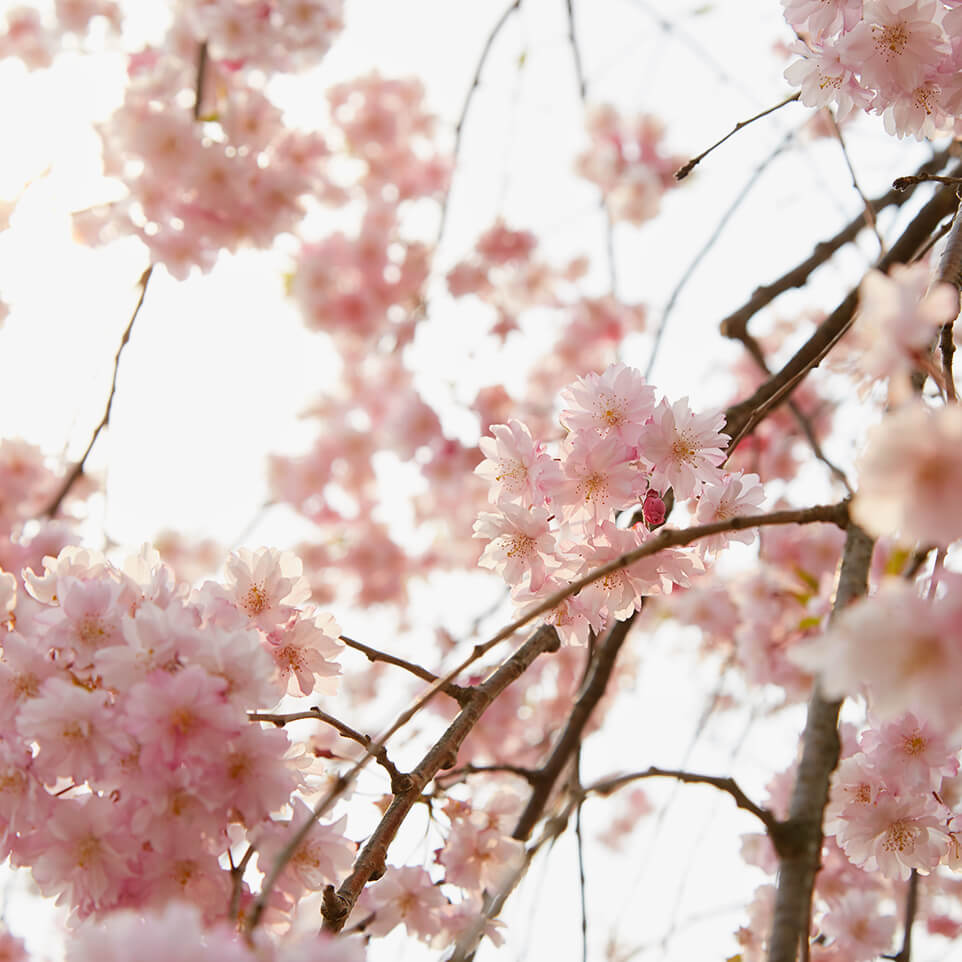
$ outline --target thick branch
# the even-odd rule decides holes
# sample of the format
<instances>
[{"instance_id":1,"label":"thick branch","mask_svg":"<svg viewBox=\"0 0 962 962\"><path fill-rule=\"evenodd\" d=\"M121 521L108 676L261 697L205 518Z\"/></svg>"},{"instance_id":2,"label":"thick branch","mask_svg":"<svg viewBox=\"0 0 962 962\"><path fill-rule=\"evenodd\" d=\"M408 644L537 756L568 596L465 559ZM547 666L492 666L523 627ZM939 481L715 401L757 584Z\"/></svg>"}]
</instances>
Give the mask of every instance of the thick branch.
<instances>
[{"instance_id":1,"label":"thick branch","mask_svg":"<svg viewBox=\"0 0 962 962\"><path fill-rule=\"evenodd\" d=\"M856 310L858 294L857 289L851 291L841 303L818 328L782 369L767 380L748 398L730 407L726 413L726 431L731 437L730 450L775 408L786 400L808 372L818 364L850 327ZM880 259L877 266L883 272L894 264L908 262L942 219L954 211L956 204L955 193L943 187L920 211L885 256Z\"/></svg>"},{"instance_id":2,"label":"thick branch","mask_svg":"<svg viewBox=\"0 0 962 962\"><path fill-rule=\"evenodd\" d=\"M352 872L336 892L326 896L323 910L325 930L337 932L341 930L366 883L384 874L388 848L404 820L426 785L437 772L454 766L460 745L496 697L513 682L544 652L557 649L560 641L554 627L542 626L503 664L482 683L474 688L474 696L450 724L448 728L410 774L410 786L407 791L397 795L356 859Z\"/></svg>"},{"instance_id":3,"label":"thick branch","mask_svg":"<svg viewBox=\"0 0 962 962\"><path fill-rule=\"evenodd\" d=\"M939 280L953 285L958 292L962 292L962 205L961 203L948 235L946 244L940 261L938 274ZM945 395L948 401L956 401L953 367L953 359L955 351L953 331L955 318L941 328L939 342L941 356ZM956 314L959 304L957 299Z\"/></svg>"},{"instance_id":4,"label":"thick branch","mask_svg":"<svg viewBox=\"0 0 962 962\"><path fill-rule=\"evenodd\" d=\"M782 826L783 834L779 854L779 872L772 931L769 941L768 962L796 962L800 944L808 938L815 875L820 866L823 836L822 823L828 796L830 776L838 762L840 747L837 724L841 701L825 699L817 680L809 704L803 739L803 749L791 801L789 818ZM852 601L866 593L874 541L855 525L849 523L832 614L833 619Z\"/></svg>"},{"instance_id":5,"label":"thick branch","mask_svg":"<svg viewBox=\"0 0 962 962\"><path fill-rule=\"evenodd\" d=\"M770 284L758 287L745 304L720 322L720 331L725 336L741 340L749 320L781 294L789 290L803 286L814 271L823 264L838 250L854 240L866 225L864 211L832 237L818 244L808 258ZM869 202L873 215L890 206L899 207L909 199L912 193L893 189ZM948 149L940 152L919 168L920 173L938 170L944 166L949 156Z\"/></svg>"},{"instance_id":6,"label":"thick branch","mask_svg":"<svg viewBox=\"0 0 962 962\"><path fill-rule=\"evenodd\" d=\"M60 488L49 505L42 514L47 517L53 518L74 485L83 474L86 461L101 432L105 429L109 421L116 390L119 366L122 354L129 341L133 327L143 304L148 284L153 271L153 265L149 265L138 280L139 296L127 326L124 331L115 356L110 390L102 418L94 430L83 454L67 474Z\"/></svg>"},{"instance_id":7,"label":"thick branch","mask_svg":"<svg viewBox=\"0 0 962 962\"><path fill-rule=\"evenodd\" d=\"M636 616L634 612L630 617L612 626L604 640L595 653L591 666L562 731L546 760L531 780L533 791L512 833L513 838L523 841L528 839L534 826L543 813L549 797L561 773L571 760L581 741L585 727L594 709L606 690L618 655Z\"/></svg>"}]
</instances>

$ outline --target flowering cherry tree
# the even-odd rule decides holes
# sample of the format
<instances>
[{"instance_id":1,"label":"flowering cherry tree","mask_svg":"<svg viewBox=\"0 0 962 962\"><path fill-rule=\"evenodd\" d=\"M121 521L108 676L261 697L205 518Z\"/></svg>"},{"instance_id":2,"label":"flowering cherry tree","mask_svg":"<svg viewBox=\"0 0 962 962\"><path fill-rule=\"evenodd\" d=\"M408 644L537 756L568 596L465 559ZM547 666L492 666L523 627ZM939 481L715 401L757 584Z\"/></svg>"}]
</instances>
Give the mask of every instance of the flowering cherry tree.
<instances>
[{"instance_id":1,"label":"flowering cherry tree","mask_svg":"<svg viewBox=\"0 0 962 962\"><path fill-rule=\"evenodd\" d=\"M456 116L440 118L419 76L330 68L359 25L359 0L175 0L151 23L140 4L118 0L55 0L3 9L0 68L67 83L80 62L116 69L114 104L92 126L104 194L69 210L74 240L98 257L133 249L139 274L101 417L75 459L12 435L0 441L0 841L3 857L65 920L69 962L164 958L274 962L360 962L410 953L460 962L512 950L511 907L560 839L574 838L580 907L572 958L674 957L675 921L653 946L598 930L593 867L607 876L640 834L677 841L696 832L663 824L698 784L735 809L741 856L713 866L715 888L746 878L746 898L714 930L711 956L744 962L857 962L941 958L962 932L962 694L962 442L952 356L962 280L961 176L950 141L962 128L962 4L939 0L782 0L776 51L781 103L745 118L714 145L676 143L671 113L640 102L629 109L595 96L586 5L556 3L581 141L563 163L591 201L596 240L559 255L550 232L492 210L457 249L458 180L470 167L475 103L507 32L549 14L519 0L490 16ZM296 533L271 544L214 545L184 532L158 532L153 544L118 545L96 508L112 489L90 457L124 405L123 367L158 284L185 289L251 249L284 281L283 298L333 360L295 451L265 446L266 512L283 510ZM706 183L714 194L736 194L712 169L738 149L727 138L798 100L802 125L775 149L839 150L851 174L854 218L769 278L722 235L753 179L659 308L629 293L623 268L646 233L672 230L675 197ZM679 716L641 726L640 664L662 645L685 669L719 675L693 737L744 713L774 733L749 777L734 754L706 771L657 747ZM682 291L712 249L754 293L713 325L729 340L710 359L728 372L714 404L703 399L697 337L679 355L688 388L673 392L653 374ZM438 392L437 368L468 370L477 357L448 358L438 320L467 328L481 317L477 353L496 358L484 379ZM846 143L868 130L891 148L886 191L869 198ZM638 2L649 28L702 50L690 17L742 18L704 10L667 20ZM0 204L0 233L18 234L37 183L58 174L52 167ZM27 959L27 927L8 917L0 957ZM796 288L811 299L776 318L768 305ZM8 330L26 307L0 300ZM827 286L812 275L831 261L837 275ZM444 614L453 598L463 618L455 628ZM582 830L595 810L605 831Z\"/></svg>"}]
</instances>

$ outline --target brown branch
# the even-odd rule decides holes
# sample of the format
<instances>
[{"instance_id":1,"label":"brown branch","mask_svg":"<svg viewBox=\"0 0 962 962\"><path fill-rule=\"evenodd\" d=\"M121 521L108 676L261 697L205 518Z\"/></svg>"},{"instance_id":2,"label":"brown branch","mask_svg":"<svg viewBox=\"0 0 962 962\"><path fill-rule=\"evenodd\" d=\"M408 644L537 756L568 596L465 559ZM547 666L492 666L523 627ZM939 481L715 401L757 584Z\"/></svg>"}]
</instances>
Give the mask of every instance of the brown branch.
<instances>
[{"instance_id":1,"label":"brown branch","mask_svg":"<svg viewBox=\"0 0 962 962\"><path fill-rule=\"evenodd\" d=\"M841 482L850 496L855 493L846 475L824 452L811 422L794 400L789 399L787 405L804 435L817 459L826 465L831 473ZM749 333L746 327L731 336L741 342L750 356L767 377L771 377L771 372L759 342Z\"/></svg>"},{"instance_id":2,"label":"brown branch","mask_svg":"<svg viewBox=\"0 0 962 962\"><path fill-rule=\"evenodd\" d=\"M584 789L586 795L591 794L607 796L627 785L639 780L654 777L669 777L683 783L710 785L726 793L733 798L737 807L749 812L760 820L769 834L774 838L779 834L780 824L773 813L768 809L758 805L747 796L733 778L708 775L651 766L647 770L612 777L595 782Z\"/></svg>"},{"instance_id":3,"label":"brown branch","mask_svg":"<svg viewBox=\"0 0 962 962\"><path fill-rule=\"evenodd\" d=\"M513 838L523 841L528 839L534 826L542 814L557 780L569 763L581 742L585 726L607 688L616 660L636 616L634 612L627 619L614 624L597 650L589 671L584 681L562 731L548 757L531 780L533 790L512 834Z\"/></svg>"},{"instance_id":4,"label":"brown branch","mask_svg":"<svg viewBox=\"0 0 962 962\"><path fill-rule=\"evenodd\" d=\"M786 400L810 370L816 366L848 330L854 318L859 292L854 288L816 330L783 368L766 381L748 398L729 407L726 413L726 431L731 437L729 451L773 410ZM885 272L892 264L908 262L943 218L955 209L955 196L953 191L943 188L922 208L888 252L878 262L878 268Z\"/></svg>"},{"instance_id":5,"label":"brown branch","mask_svg":"<svg viewBox=\"0 0 962 962\"><path fill-rule=\"evenodd\" d=\"M814 271L823 264L838 250L854 240L865 226L865 214L860 214L831 238L817 244L810 256L772 283L757 288L746 303L721 321L720 328L724 336L742 340L749 320L781 294L789 290L803 286ZM901 207L912 194L892 189L885 194L869 202L874 215L890 206ZM927 171L941 169L948 160L949 150L943 150L919 168L920 175Z\"/></svg>"},{"instance_id":6,"label":"brown branch","mask_svg":"<svg viewBox=\"0 0 962 962\"><path fill-rule=\"evenodd\" d=\"M342 736L370 750L373 738L356 730L315 706L308 710L283 714L259 712L248 712L248 720L255 722L266 722L281 728L294 721L311 719L323 722L333 728ZM371 755L377 763L383 767L390 777L392 793L397 794L409 788L408 777L400 772L388 756L384 744L375 747Z\"/></svg>"},{"instance_id":7,"label":"brown branch","mask_svg":"<svg viewBox=\"0 0 962 962\"><path fill-rule=\"evenodd\" d=\"M341 930L366 883L382 875L385 867L388 848L411 808L419 798L425 786L440 770L454 766L460 746L487 708L501 692L521 676L540 654L557 649L560 642L554 627L542 626L527 639L510 658L500 666L483 682L474 688L474 695L410 774L411 783L408 790L396 796L358 856L351 873L334 895L324 900L324 929L335 932Z\"/></svg>"},{"instance_id":8,"label":"brown branch","mask_svg":"<svg viewBox=\"0 0 962 962\"><path fill-rule=\"evenodd\" d=\"M800 92L796 92L775 105L766 109L743 121L737 122L731 131L700 154L690 160L675 173L675 180L680 181L689 175L694 168L709 154L719 147L740 130L758 120L780 109L788 104L800 100Z\"/></svg>"},{"instance_id":9,"label":"brown branch","mask_svg":"<svg viewBox=\"0 0 962 962\"><path fill-rule=\"evenodd\" d=\"M926 182L935 182L947 186L952 186L957 187L962 184L962 177L954 176L940 176L936 174L927 172L920 172L917 174L896 178L893 182L893 189L899 191L904 191L921 183Z\"/></svg>"},{"instance_id":10,"label":"brown branch","mask_svg":"<svg viewBox=\"0 0 962 962\"><path fill-rule=\"evenodd\" d=\"M479 774L512 774L530 783L537 778L538 774L536 770L524 767L506 764L477 765L468 763L438 775L436 780L443 779L446 785L451 784L448 779L460 779L464 776Z\"/></svg>"},{"instance_id":11,"label":"brown branch","mask_svg":"<svg viewBox=\"0 0 962 962\"><path fill-rule=\"evenodd\" d=\"M195 96L193 110L193 118L196 122L201 119L204 87L206 69L209 53L207 40L205 40L199 45L196 69L195 90L194 92Z\"/></svg>"},{"instance_id":12,"label":"brown branch","mask_svg":"<svg viewBox=\"0 0 962 962\"><path fill-rule=\"evenodd\" d=\"M439 681L438 676L421 666L394 655L372 647L342 634L339 638L345 645L362 653L371 662L381 662L399 667L421 679L433 684ZM438 689L453 698L461 704L472 697L471 689L448 681Z\"/></svg>"},{"instance_id":13,"label":"brown branch","mask_svg":"<svg viewBox=\"0 0 962 962\"><path fill-rule=\"evenodd\" d=\"M906 894L905 918L903 926L903 940L899 952L894 955L883 955L882 958L889 959L893 962L911 962L911 940L912 930L917 913L920 877L916 869L912 869L909 879Z\"/></svg>"},{"instance_id":14,"label":"brown branch","mask_svg":"<svg viewBox=\"0 0 962 962\"><path fill-rule=\"evenodd\" d=\"M683 529L662 528L659 533L638 548L621 556L590 572L547 598L501 630L486 642L477 646L475 650L483 653L512 635L519 629L538 617L551 611L566 599L597 580L668 548L687 546L699 540L716 534L764 526L785 524L832 523L842 528L848 526L848 500L831 505L820 505L802 509L786 509L765 514L742 516Z\"/></svg>"},{"instance_id":15,"label":"brown branch","mask_svg":"<svg viewBox=\"0 0 962 962\"><path fill-rule=\"evenodd\" d=\"M80 460L73 465L48 507L41 513L44 517L53 518L74 485L82 475L88 457L100 434L108 425L116 391L119 366L122 354L129 341L133 327L143 304L148 284L153 272L152 263L143 273L138 281L139 296L129 321L123 333L115 356L110 389L104 412L99 423L95 428Z\"/></svg>"},{"instance_id":16,"label":"brown branch","mask_svg":"<svg viewBox=\"0 0 962 962\"><path fill-rule=\"evenodd\" d=\"M939 280L951 284L957 292L962 292L962 203L960 203L946 242L939 265L938 274ZM939 339L945 395L948 401L954 402L957 398L954 380L953 361L955 351L954 338L954 319L941 327ZM957 296L956 316L958 313L959 302Z\"/></svg>"},{"instance_id":17,"label":"brown branch","mask_svg":"<svg viewBox=\"0 0 962 962\"><path fill-rule=\"evenodd\" d=\"M240 862L234 865L232 859L230 872L232 885L228 917L234 921L238 918L242 888L243 877L249 862L256 850L253 845L249 845Z\"/></svg>"},{"instance_id":18,"label":"brown branch","mask_svg":"<svg viewBox=\"0 0 962 962\"><path fill-rule=\"evenodd\" d=\"M810 700L803 738L803 749L790 804L789 817L781 826L781 844L777 846L779 866L773 924L768 946L768 962L796 962L800 945L807 945L815 876L820 866L823 836L822 821L828 797L830 776L838 762L840 747L837 725L841 701L825 699L817 680ZM867 592L868 577L874 541L857 526L849 523L832 614L833 619L854 600Z\"/></svg>"}]
</instances>

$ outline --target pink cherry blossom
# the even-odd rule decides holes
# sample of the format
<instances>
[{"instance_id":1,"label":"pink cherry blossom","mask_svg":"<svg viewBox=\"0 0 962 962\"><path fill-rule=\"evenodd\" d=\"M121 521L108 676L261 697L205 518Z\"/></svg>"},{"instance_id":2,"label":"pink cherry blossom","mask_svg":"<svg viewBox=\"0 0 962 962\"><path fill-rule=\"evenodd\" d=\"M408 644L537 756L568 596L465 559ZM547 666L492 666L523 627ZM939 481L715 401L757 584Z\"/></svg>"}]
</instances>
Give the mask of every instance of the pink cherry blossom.
<instances>
[{"instance_id":1,"label":"pink cherry blossom","mask_svg":"<svg viewBox=\"0 0 962 962\"><path fill-rule=\"evenodd\" d=\"M930 796L896 797L884 793L871 805L860 807L857 816L847 819L836 834L847 856L857 865L869 871L879 870L885 877L907 880L913 868L922 874L931 873L946 853L949 841L943 820L936 815L936 806Z\"/></svg>"},{"instance_id":2,"label":"pink cherry blossom","mask_svg":"<svg viewBox=\"0 0 962 962\"><path fill-rule=\"evenodd\" d=\"M538 592L548 576L548 564L555 565L555 537L549 529L549 514L546 508L526 508L507 502L499 505L500 513L481 513L474 525L474 537L490 539L479 561L479 565L499 572L511 586L519 585L525 574L529 575L530 591Z\"/></svg>"},{"instance_id":3,"label":"pink cherry blossom","mask_svg":"<svg viewBox=\"0 0 962 962\"><path fill-rule=\"evenodd\" d=\"M602 438L594 433L576 434L570 448L565 453L561 466L566 479L554 500L567 520L595 526L614 518L614 512L634 503L646 485L646 477L634 461L632 451L613 433Z\"/></svg>"},{"instance_id":4,"label":"pink cherry blossom","mask_svg":"<svg viewBox=\"0 0 962 962\"><path fill-rule=\"evenodd\" d=\"M588 374L561 392L562 401L568 405L561 413L561 422L572 431L594 431L604 437L613 432L629 447L637 444L643 427L654 410L654 390L646 384L640 372L621 363L610 365L601 375Z\"/></svg>"},{"instance_id":5,"label":"pink cherry blossom","mask_svg":"<svg viewBox=\"0 0 962 962\"><path fill-rule=\"evenodd\" d=\"M886 416L871 432L859 462L859 488L852 508L855 519L869 531L879 535L900 533L903 538L944 545L962 537L962 407L953 405L932 410L917 400Z\"/></svg>"},{"instance_id":6,"label":"pink cherry blossom","mask_svg":"<svg viewBox=\"0 0 962 962\"><path fill-rule=\"evenodd\" d=\"M849 64L857 64L864 85L874 87L886 96L903 91L913 91L924 79L929 64L937 64L949 51L940 23L941 7L937 0L866 0L862 21L851 29L842 40L839 49Z\"/></svg>"},{"instance_id":7,"label":"pink cherry blossom","mask_svg":"<svg viewBox=\"0 0 962 962\"><path fill-rule=\"evenodd\" d=\"M692 497L699 484L719 482L721 475L720 467L725 457L725 449L728 439L720 430L724 425L724 415L720 412L693 413L685 397L671 405L664 401L660 402L646 427L639 445L639 452L643 459L652 466L651 484L657 489L672 488L678 501Z\"/></svg>"},{"instance_id":8,"label":"pink cherry blossom","mask_svg":"<svg viewBox=\"0 0 962 962\"><path fill-rule=\"evenodd\" d=\"M719 483L706 485L699 496L694 521L699 525L722 521L735 517L756 514L760 512L765 493L757 474L725 474ZM756 531L749 529L739 532L731 532L713 536L699 541L699 548L704 552L716 552L732 541L749 544L755 540Z\"/></svg>"},{"instance_id":9,"label":"pink cherry blossom","mask_svg":"<svg viewBox=\"0 0 962 962\"><path fill-rule=\"evenodd\" d=\"M489 491L489 500L494 504L502 499L517 500L525 507L540 505L550 496L561 475L558 465L545 452L542 444L534 441L528 428L519 421L511 420L505 425L494 425L491 429L494 438L481 438L479 445L486 458L474 470L480 477L495 483Z\"/></svg>"},{"instance_id":10,"label":"pink cherry blossom","mask_svg":"<svg viewBox=\"0 0 962 962\"><path fill-rule=\"evenodd\" d=\"M309 695L316 690L330 695L337 690L337 677L341 672L341 667L334 661L343 646L337 640L341 630L330 614L315 618L301 618L292 625L277 629L268 635L269 651L282 678L286 680L288 694L294 695L298 694Z\"/></svg>"}]
</instances>

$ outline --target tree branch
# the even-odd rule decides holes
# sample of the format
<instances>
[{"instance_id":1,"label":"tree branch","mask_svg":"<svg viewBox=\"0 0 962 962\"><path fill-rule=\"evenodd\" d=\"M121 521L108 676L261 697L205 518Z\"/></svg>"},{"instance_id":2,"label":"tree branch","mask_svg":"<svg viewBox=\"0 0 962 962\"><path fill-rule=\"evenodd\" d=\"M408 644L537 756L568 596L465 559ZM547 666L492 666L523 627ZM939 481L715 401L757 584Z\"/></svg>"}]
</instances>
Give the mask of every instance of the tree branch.
<instances>
[{"instance_id":1,"label":"tree branch","mask_svg":"<svg viewBox=\"0 0 962 962\"><path fill-rule=\"evenodd\" d=\"M46 509L42 512L42 516L53 518L74 485L83 474L86 461L100 434L108 425L116 391L118 371L122 354L129 341L133 327L143 304L148 284L154 268L152 264L143 273L138 281L139 295L130 319L124 331L115 356L110 390L102 418L95 428L83 454L67 474L61 486Z\"/></svg>"},{"instance_id":2,"label":"tree branch","mask_svg":"<svg viewBox=\"0 0 962 962\"><path fill-rule=\"evenodd\" d=\"M723 144L741 129L795 101L800 100L800 91L795 94L743 121L737 122L731 131L681 167L674 175L676 180L680 181L687 177L696 166L708 155Z\"/></svg>"},{"instance_id":3,"label":"tree branch","mask_svg":"<svg viewBox=\"0 0 962 962\"><path fill-rule=\"evenodd\" d=\"M399 657L369 646L345 635L340 635L339 639L347 646L364 654L370 662L383 662L403 669L423 680L433 684L439 681L438 676L423 667ZM443 683L439 690L463 704L472 697L471 689L451 682Z\"/></svg>"},{"instance_id":4,"label":"tree branch","mask_svg":"<svg viewBox=\"0 0 962 962\"><path fill-rule=\"evenodd\" d=\"M652 777L668 777L684 783L710 785L730 795L735 802L736 806L752 814L762 822L766 830L773 838L779 833L780 825L773 812L753 802L731 777L715 776L662 768L652 766L643 771L613 777L596 782L584 789L585 794L608 795L633 782Z\"/></svg>"},{"instance_id":5,"label":"tree branch","mask_svg":"<svg viewBox=\"0 0 962 962\"><path fill-rule=\"evenodd\" d=\"M767 380L748 398L729 407L726 413L726 432L731 436L730 451L765 417L788 397L810 370L818 364L850 327L857 307L858 293L857 289L853 289L780 371ZM955 210L955 196L953 191L943 187L920 211L891 248L878 262L878 268L883 271L894 264L908 262L942 219Z\"/></svg>"},{"instance_id":6,"label":"tree branch","mask_svg":"<svg viewBox=\"0 0 962 962\"><path fill-rule=\"evenodd\" d=\"M668 548L686 546L706 537L725 532L743 530L754 527L795 523L802 524L822 522L835 524L844 529L848 524L848 500L831 505L821 505L800 509L786 509L765 514L742 516L684 529L661 528L660 532L638 548L621 556L590 572L549 597L501 630L486 642L475 647L482 653L512 635L519 629L536 618L551 611L567 598L578 593L584 587L612 573Z\"/></svg>"},{"instance_id":7,"label":"tree branch","mask_svg":"<svg viewBox=\"0 0 962 962\"><path fill-rule=\"evenodd\" d=\"M248 712L248 719L253 722L266 722L281 728L294 721L311 719L323 722L333 728L342 736L361 745L366 749L370 749L372 742L371 737L356 730L315 706L307 710L284 714L279 714L260 712ZM408 788L408 777L402 774L388 757L386 747L382 744L375 747L371 754L375 761L383 767L390 777L392 793L397 794Z\"/></svg>"},{"instance_id":8,"label":"tree branch","mask_svg":"<svg viewBox=\"0 0 962 962\"><path fill-rule=\"evenodd\" d=\"M533 791L512 833L513 838L523 841L528 839L534 826L542 814L556 782L564 768L569 764L581 741L585 727L594 709L606 690L617 658L636 616L634 612L627 619L614 624L597 650L591 665L562 731L545 762L535 773L531 781Z\"/></svg>"},{"instance_id":9,"label":"tree branch","mask_svg":"<svg viewBox=\"0 0 962 962\"><path fill-rule=\"evenodd\" d=\"M782 293L804 285L812 273L842 247L853 241L865 226L865 216L863 212L832 237L817 244L810 256L772 283L758 287L746 303L721 321L720 326L721 333L727 337L743 340L749 320ZM894 188L869 203L874 215L890 206L901 207L912 194ZM919 174L941 169L950 157L947 149L940 152L919 168Z\"/></svg>"},{"instance_id":10,"label":"tree branch","mask_svg":"<svg viewBox=\"0 0 962 962\"><path fill-rule=\"evenodd\" d=\"M911 962L911 940L912 930L917 913L920 876L914 868L910 875L906 892L906 898L905 917L903 927L903 940L899 952L894 955L885 955L881 958L889 959L893 962Z\"/></svg>"},{"instance_id":11,"label":"tree branch","mask_svg":"<svg viewBox=\"0 0 962 962\"><path fill-rule=\"evenodd\" d=\"M420 797L425 786L438 771L454 766L461 743L477 723L486 709L502 691L521 676L541 653L558 649L560 642L554 627L542 626L529 637L520 648L484 681L473 689L474 695L410 774L410 788L396 796L358 856L351 873L336 892L331 891L325 899L323 910L325 930L335 932L341 930L366 883L383 875L388 848L411 808ZM272 872L272 879L276 880L276 872Z\"/></svg>"},{"instance_id":12,"label":"tree branch","mask_svg":"<svg viewBox=\"0 0 962 962\"><path fill-rule=\"evenodd\" d=\"M830 776L837 764L840 748L837 725L841 700L829 700L824 697L817 680L808 707L801 759L791 800L789 817L781 827L781 844L776 846L779 857L779 870L773 924L768 946L768 962L796 962L800 944L808 938L815 876L820 866L823 836L822 821L828 797ZM854 600L867 592L868 577L874 541L857 526L849 523L832 613L833 619Z\"/></svg>"}]
</instances>

